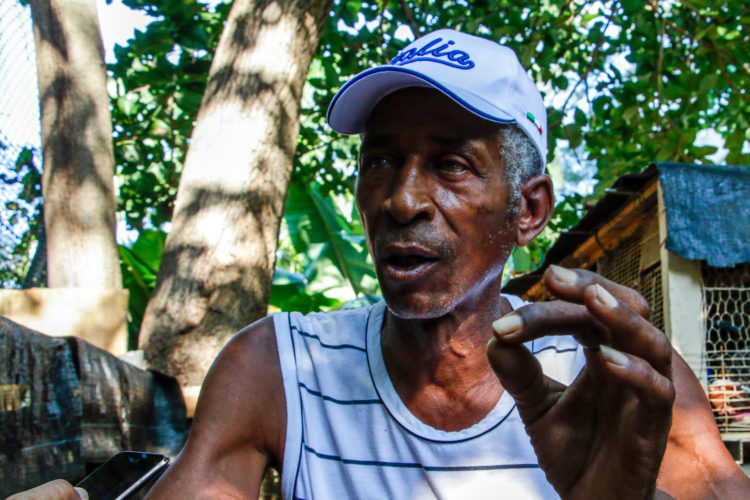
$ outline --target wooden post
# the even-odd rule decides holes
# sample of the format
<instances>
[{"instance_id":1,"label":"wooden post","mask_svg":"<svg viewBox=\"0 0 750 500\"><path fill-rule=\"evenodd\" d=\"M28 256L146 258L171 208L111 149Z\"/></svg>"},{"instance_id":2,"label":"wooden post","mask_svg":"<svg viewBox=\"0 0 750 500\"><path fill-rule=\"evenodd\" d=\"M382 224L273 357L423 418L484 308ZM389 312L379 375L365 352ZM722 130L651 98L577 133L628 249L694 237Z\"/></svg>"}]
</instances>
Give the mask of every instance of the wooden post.
<instances>
[{"instance_id":1,"label":"wooden post","mask_svg":"<svg viewBox=\"0 0 750 500\"><path fill-rule=\"evenodd\" d=\"M664 319L665 331L675 349L686 361L701 382L705 390L707 383L707 376L704 358L705 353L706 329L705 324L706 320L703 308L702 282L699 262L686 259L666 249L667 226L666 219L666 212L661 185L659 182L658 194L659 240L660 244L662 287L664 299Z\"/></svg>"}]
</instances>

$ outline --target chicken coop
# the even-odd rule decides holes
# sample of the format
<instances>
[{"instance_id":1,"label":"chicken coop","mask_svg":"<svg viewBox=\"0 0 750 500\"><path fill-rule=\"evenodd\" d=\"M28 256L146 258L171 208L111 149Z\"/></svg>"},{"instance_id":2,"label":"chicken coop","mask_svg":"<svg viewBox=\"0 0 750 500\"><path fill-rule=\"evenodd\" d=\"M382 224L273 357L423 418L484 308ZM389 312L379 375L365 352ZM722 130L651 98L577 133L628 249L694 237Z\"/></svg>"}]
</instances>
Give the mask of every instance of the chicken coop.
<instances>
[{"instance_id":1,"label":"chicken coop","mask_svg":"<svg viewBox=\"0 0 750 500\"><path fill-rule=\"evenodd\" d=\"M575 226L562 234L549 251L542 266L533 273L512 277L503 290L536 302L552 299L541 280L544 270L551 264L589 269L611 280L638 290L649 303L652 323L666 333L676 351L686 360L707 392L722 437L737 461L743 462L743 443L750 442L750 166L715 166L672 163L651 164L644 172L622 176Z\"/></svg>"}]
</instances>

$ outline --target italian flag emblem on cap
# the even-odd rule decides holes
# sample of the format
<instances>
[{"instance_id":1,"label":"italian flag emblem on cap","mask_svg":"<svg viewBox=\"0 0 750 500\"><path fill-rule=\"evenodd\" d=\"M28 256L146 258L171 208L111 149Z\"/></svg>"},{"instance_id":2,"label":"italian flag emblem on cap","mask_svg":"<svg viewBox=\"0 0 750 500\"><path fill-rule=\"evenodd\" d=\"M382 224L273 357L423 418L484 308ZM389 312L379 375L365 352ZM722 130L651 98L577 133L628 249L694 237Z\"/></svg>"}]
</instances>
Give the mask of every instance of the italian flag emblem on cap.
<instances>
[{"instance_id":1,"label":"italian flag emblem on cap","mask_svg":"<svg viewBox=\"0 0 750 500\"><path fill-rule=\"evenodd\" d=\"M543 130L541 126L537 121L535 117L532 113L528 112L527 113L527 117L536 127L540 134L540 136L543 132Z\"/></svg>"}]
</instances>

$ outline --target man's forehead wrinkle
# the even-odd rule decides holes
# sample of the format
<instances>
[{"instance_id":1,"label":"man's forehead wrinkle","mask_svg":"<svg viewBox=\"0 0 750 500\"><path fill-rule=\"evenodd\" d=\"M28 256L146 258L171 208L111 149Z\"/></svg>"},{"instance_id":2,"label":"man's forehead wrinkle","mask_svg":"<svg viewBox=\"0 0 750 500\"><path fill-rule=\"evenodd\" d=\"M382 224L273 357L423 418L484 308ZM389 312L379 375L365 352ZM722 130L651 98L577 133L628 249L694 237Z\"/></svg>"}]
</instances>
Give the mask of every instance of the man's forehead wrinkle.
<instances>
[{"instance_id":1,"label":"man's forehead wrinkle","mask_svg":"<svg viewBox=\"0 0 750 500\"><path fill-rule=\"evenodd\" d=\"M427 137L429 142L436 144L444 148L456 150L470 154L476 154L476 145L473 143L481 137L468 138L431 135ZM375 133L364 133L362 141L362 149L382 147L392 144L397 143L400 138L399 134L391 133L385 133L381 134Z\"/></svg>"}]
</instances>

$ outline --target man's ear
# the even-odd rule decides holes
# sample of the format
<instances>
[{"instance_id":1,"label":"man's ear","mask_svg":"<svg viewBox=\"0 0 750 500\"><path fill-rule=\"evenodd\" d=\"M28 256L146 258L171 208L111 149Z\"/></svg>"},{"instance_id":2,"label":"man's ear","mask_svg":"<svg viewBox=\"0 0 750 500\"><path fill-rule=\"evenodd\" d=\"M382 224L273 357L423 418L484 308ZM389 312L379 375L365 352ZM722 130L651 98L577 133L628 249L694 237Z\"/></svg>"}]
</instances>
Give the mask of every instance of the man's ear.
<instances>
[{"instance_id":1,"label":"man's ear","mask_svg":"<svg viewBox=\"0 0 750 500\"><path fill-rule=\"evenodd\" d=\"M520 215L516 240L517 246L524 246L534 239L544 228L551 217L554 207L554 193L551 179L547 174L533 176L522 185L520 205Z\"/></svg>"}]
</instances>

